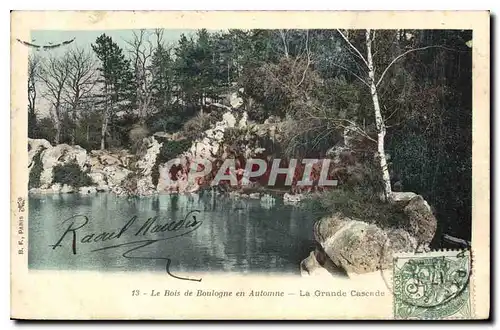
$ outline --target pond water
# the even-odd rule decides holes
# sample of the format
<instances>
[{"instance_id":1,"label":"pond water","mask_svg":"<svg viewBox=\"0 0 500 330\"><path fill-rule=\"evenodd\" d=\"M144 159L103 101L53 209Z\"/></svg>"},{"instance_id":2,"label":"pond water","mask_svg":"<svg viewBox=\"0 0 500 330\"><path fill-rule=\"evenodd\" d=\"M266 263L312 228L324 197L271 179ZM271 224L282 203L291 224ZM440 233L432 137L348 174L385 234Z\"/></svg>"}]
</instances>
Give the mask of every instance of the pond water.
<instances>
[{"instance_id":1,"label":"pond water","mask_svg":"<svg viewBox=\"0 0 500 330\"><path fill-rule=\"evenodd\" d=\"M29 196L29 268L36 269L123 271L165 271L165 258L170 259L170 272L229 272L246 273L250 272L299 273L299 264L313 248L313 223L318 218L299 208L285 204L277 197L274 204L264 203L259 200L243 199L207 195L161 195L143 198L128 198L106 193L100 193L92 195L61 194ZM168 222L183 220L193 210L199 211L196 215L197 226L186 230L174 231L166 230ZM150 217L157 217L154 224L146 228ZM158 240L153 243L140 247L148 240ZM155 225L157 229L162 225L163 230L151 230ZM99 250L110 246L114 248ZM135 215L136 219L129 223ZM59 240L59 246L54 247Z\"/></svg>"}]
</instances>

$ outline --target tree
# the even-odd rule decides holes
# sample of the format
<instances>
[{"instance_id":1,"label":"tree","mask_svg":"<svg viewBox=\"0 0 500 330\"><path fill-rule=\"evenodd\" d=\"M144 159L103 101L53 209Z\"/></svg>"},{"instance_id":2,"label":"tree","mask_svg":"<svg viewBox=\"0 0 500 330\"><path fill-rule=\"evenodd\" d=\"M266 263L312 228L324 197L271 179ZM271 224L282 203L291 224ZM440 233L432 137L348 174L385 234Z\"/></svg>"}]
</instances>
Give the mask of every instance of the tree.
<instances>
[{"instance_id":1,"label":"tree","mask_svg":"<svg viewBox=\"0 0 500 330\"><path fill-rule=\"evenodd\" d=\"M151 34L141 29L138 33L134 32L132 41L127 42L130 47L129 51L131 54L131 60L133 64L133 68L135 81L136 105L138 109L138 114L140 122L143 124L150 111L150 106L152 98L152 72L151 59L155 49L150 39Z\"/></svg>"},{"instance_id":2,"label":"tree","mask_svg":"<svg viewBox=\"0 0 500 330\"><path fill-rule=\"evenodd\" d=\"M112 111L116 111L121 101L127 100L132 103L134 94L132 87L134 86L133 79L133 75L130 69L130 63L125 57L121 48L108 36L103 34L96 39L96 43L92 44L92 48L101 62L98 70L102 79L98 80L101 86L101 100L99 103L103 106L102 115L101 140L101 149L105 149L106 142L106 138L108 134L108 127Z\"/></svg>"},{"instance_id":3,"label":"tree","mask_svg":"<svg viewBox=\"0 0 500 330\"><path fill-rule=\"evenodd\" d=\"M79 48L75 48L68 51L69 73L65 88L64 99L69 106L72 116L72 122L73 128L71 136L71 144L75 144L76 131L78 112L87 98L89 97L96 83L96 71L94 58L93 58L91 53Z\"/></svg>"},{"instance_id":4,"label":"tree","mask_svg":"<svg viewBox=\"0 0 500 330\"><path fill-rule=\"evenodd\" d=\"M37 81L39 80L40 62L40 57L34 54L30 54L28 61L28 118L28 136L35 137L36 133L35 131L36 127L36 111L37 89Z\"/></svg>"},{"instance_id":5,"label":"tree","mask_svg":"<svg viewBox=\"0 0 500 330\"><path fill-rule=\"evenodd\" d=\"M173 97L173 89L174 85L173 76L173 61L171 53L171 49L165 46L162 40L163 38L163 30L159 29L155 31L157 44L152 57L152 80L151 84L152 88L152 94L153 104L157 110L162 111L166 110L171 104Z\"/></svg>"},{"instance_id":6,"label":"tree","mask_svg":"<svg viewBox=\"0 0 500 330\"><path fill-rule=\"evenodd\" d=\"M54 121L56 132L54 142L56 144L60 144L63 115L63 109L62 109L64 100L63 97L66 84L70 75L70 63L68 54L67 53L62 56L58 57L52 54L43 62L38 76L44 85L44 96L50 103L54 112L52 114Z\"/></svg>"},{"instance_id":7,"label":"tree","mask_svg":"<svg viewBox=\"0 0 500 330\"><path fill-rule=\"evenodd\" d=\"M227 69L222 57L215 47L216 43L216 38L205 29L197 30L196 38L190 37L189 39L184 35L181 36L178 45L175 49L175 57L174 70L178 86L182 91L182 99L186 102L188 107L192 107L203 110L209 98L212 102L217 102L227 80Z\"/></svg>"}]
</instances>

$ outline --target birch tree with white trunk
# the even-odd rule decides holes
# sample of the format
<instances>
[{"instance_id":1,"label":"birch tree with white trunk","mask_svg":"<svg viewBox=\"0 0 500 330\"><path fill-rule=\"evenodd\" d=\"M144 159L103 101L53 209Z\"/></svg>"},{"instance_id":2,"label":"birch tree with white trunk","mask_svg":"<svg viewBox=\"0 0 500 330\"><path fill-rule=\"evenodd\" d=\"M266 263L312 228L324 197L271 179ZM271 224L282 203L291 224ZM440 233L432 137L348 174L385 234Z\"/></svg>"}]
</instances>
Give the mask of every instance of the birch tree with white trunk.
<instances>
[{"instance_id":1,"label":"birch tree with white trunk","mask_svg":"<svg viewBox=\"0 0 500 330\"><path fill-rule=\"evenodd\" d=\"M366 85L369 89L372 101L377 133L377 150L379 166L382 176L384 197L386 201L391 201L393 196L391 187L390 176L385 148L386 124L381 109L378 88L386 74L393 64L409 53L420 50L424 50L430 48L441 47L443 46L429 46L410 49L402 53L391 60L384 70L381 71L377 70L373 47L376 34L376 30L369 29L365 30L365 36L366 58L361 52L349 39L347 33L343 33L341 30L337 29L338 32L354 53L359 60L361 60L367 71L367 75L365 77L352 73L358 79ZM382 72L377 81L376 72Z\"/></svg>"}]
</instances>

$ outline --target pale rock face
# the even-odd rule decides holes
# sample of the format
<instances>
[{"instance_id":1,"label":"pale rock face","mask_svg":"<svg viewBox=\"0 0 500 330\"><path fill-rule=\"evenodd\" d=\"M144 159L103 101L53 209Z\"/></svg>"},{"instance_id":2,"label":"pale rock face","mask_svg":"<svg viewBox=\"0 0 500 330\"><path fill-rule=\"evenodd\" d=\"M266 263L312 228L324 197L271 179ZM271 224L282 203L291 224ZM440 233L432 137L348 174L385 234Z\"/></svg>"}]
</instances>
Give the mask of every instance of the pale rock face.
<instances>
[{"instance_id":1,"label":"pale rock face","mask_svg":"<svg viewBox=\"0 0 500 330\"><path fill-rule=\"evenodd\" d=\"M165 166L165 164L159 166L159 178L157 188L158 192L177 192L181 193L192 192L196 192L200 188L197 182L192 177L188 177L185 173L178 172L177 178L173 179L170 176L169 167ZM186 168L186 158L181 158L181 162L179 164Z\"/></svg>"},{"instance_id":2,"label":"pale rock face","mask_svg":"<svg viewBox=\"0 0 500 330\"><path fill-rule=\"evenodd\" d=\"M136 173L139 177L137 179L137 194L143 196L152 194L156 187L153 184L151 174L156 161L157 156L163 144L158 142L154 137L150 137L143 140L143 144L145 144L146 152L136 163Z\"/></svg>"},{"instance_id":3,"label":"pale rock face","mask_svg":"<svg viewBox=\"0 0 500 330\"><path fill-rule=\"evenodd\" d=\"M417 238L419 244L425 247L429 245L435 234L437 227L437 220L431 211L429 204L424 200L422 196L418 195L416 197L412 198L404 208L403 211L409 219L409 226L410 224L409 232Z\"/></svg>"},{"instance_id":4,"label":"pale rock face","mask_svg":"<svg viewBox=\"0 0 500 330\"><path fill-rule=\"evenodd\" d=\"M123 167L117 166L107 166L102 171L106 177L107 178L108 186L119 186L122 182L131 172L131 171Z\"/></svg>"},{"instance_id":5,"label":"pale rock face","mask_svg":"<svg viewBox=\"0 0 500 330\"><path fill-rule=\"evenodd\" d=\"M116 152L112 152L105 150L93 150L90 154L90 161L91 169L89 174L96 186L97 191L111 191L120 195L125 194L125 190L121 186L130 173L133 173L126 167L130 166L130 160L134 157L127 150L123 150Z\"/></svg>"},{"instance_id":6,"label":"pale rock face","mask_svg":"<svg viewBox=\"0 0 500 330\"><path fill-rule=\"evenodd\" d=\"M94 183L98 186L103 186L107 185L107 183L104 174L100 172L90 172L89 175Z\"/></svg>"},{"instance_id":7,"label":"pale rock face","mask_svg":"<svg viewBox=\"0 0 500 330\"><path fill-rule=\"evenodd\" d=\"M146 154L139 159L136 163L136 168L139 169L139 174L145 176L150 176L153 168L155 164L157 156L163 144L158 142L153 136L149 138L145 139L146 147Z\"/></svg>"},{"instance_id":8,"label":"pale rock face","mask_svg":"<svg viewBox=\"0 0 500 330\"><path fill-rule=\"evenodd\" d=\"M101 164L106 165L118 165L121 163L119 159L109 154L102 154L99 156L99 160Z\"/></svg>"},{"instance_id":9,"label":"pale rock face","mask_svg":"<svg viewBox=\"0 0 500 330\"><path fill-rule=\"evenodd\" d=\"M45 150L41 153L41 159L43 166L43 170L40 178L41 188L48 188L52 182L53 178L53 168L57 165L67 164L74 160L84 171L89 159L86 150L79 146L70 146L66 144L61 144Z\"/></svg>"},{"instance_id":10,"label":"pale rock face","mask_svg":"<svg viewBox=\"0 0 500 330\"><path fill-rule=\"evenodd\" d=\"M394 252L404 252L399 249L414 248L415 240L410 239L411 235L401 235L391 240L393 233L385 231L376 225L335 215L333 217L321 219L319 225L315 225L317 240L322 242L320 243L327 256L332 260L334 264L342 268L348 273L367 273L390 267L392 256Z\"/></svg>"},{"instance_id":11,"label":"pale rock face","mask_svg":"<svg viewBox=\"0 0 500 330\"><path fill-rule=\"evenodd\" d=\"M61 187L60 192L61 193L70 193L74 192L74 188L73 187L66 184L65 184Z\"/></svg>"},{"instance_id":12,"label":"pale rock face","mask_svg":"<svg viewBox=\"0 0 500 330\"><path fill-rule=\"evenodd\" d=\"M243 99L240 97L239 97L237 93L232 93L230 97L230 104L232 108L237 109L242 105L243 105Z\"/></svg>"},{"instance_id":13,"label":"pale rock face","mask_svg":"<svg viewBox=\"0 0 500 330\"><path fill-rule=\"evenodd\" d=\"M198 157L205 158L211 160L213 159L213 155L217 154L221 143L223 141L226 128L235 126L236 120L233 114L229 111L223 114L223 120L216 123L214 128L211 128L205 131L202 138L194 141L189 151L191 157Z\"/></svg>"},{"instance_id":14,"label":"pale rock face","mask_svg":"<svg viewBox=\"0 0 500 330\"><path fill-rule=\"evenodd\" d=\"M226 123L226 127L231 127L229 128L235 127L236 123L236 119L234 115L230 112L229 111L223 114L223 121L227 122Z\"/></svg>"},{"instance_id":15,"label":"pale rock face","mask_svg":"<svg viewBox=\"0 0 500 330\"><path fill-rule=\"evenodd\" d=\"M191 161L197 158L205 159L209 161L213 161L215 156L218 152L224 138L224 133L227 128L235 127L237 122L235 116L231 111L228 111L223 114L223 119L215 124L215 127L209 129L204 132L203 137L194 141L190 149L185 153L177 157L183 162L188 160ZM159 166L159 178L157 188L158 192L170 192L174 191L179 192L193 192L199 190L199 185L190 177L188 177L184 174L175 180L170 179L169 167L167 169L166 163Z\"/></svg>"}]
</instances>

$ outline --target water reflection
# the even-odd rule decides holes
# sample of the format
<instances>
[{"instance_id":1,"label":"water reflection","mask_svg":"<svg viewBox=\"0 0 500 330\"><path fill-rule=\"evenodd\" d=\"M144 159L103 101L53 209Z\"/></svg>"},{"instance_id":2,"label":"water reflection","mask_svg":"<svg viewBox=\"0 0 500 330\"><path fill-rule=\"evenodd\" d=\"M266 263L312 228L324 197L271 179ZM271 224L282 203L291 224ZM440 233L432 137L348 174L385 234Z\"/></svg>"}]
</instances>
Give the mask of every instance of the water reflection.
<instances>
[{"instance_id":1,"label":"water reflection","mask_svg":"<svg viewBox=\"0 0 500 330\"><path fill-rule=\"evenodd\" d=\"M31 268L42 269L142 270L164 270L165 262L157 260L128 259L121 256L127 249L121 248L92 252L90 245L78 244L77 255L73 255L71 249L71 239L69 235L62 243L62 247L55 249L51 247L61 236L67 227L62 221L76 214L86 215L90 220L84 232L118 231L132 216L137 215L142 225L149 217L158 216L165 222L169 219L176 220L184 218L188 212L195 209L202 212L198 215L203 222L200 228L184 236L155 243L138 251L139 255L170 257L172 261L172 271L281 272L289 272L298 273L298 266L301 260L307 256L312 246L312 224L315 219L309 214L299 209L282 204L278 199L272 207L262 207L260 200L249 200L215 197L210 194L202 196L196 194L188 195L161 195L145 198L135 198L131 199L103 193L85 196L74 194L35 196L29 197L29 264ZM135 230L130 230L120 237L121 242L136 241ZM163 238L164 232L148 235L149 240ZM94 244L93 248L104 247L103 242Z\"/></svg>"}]
</instances>

